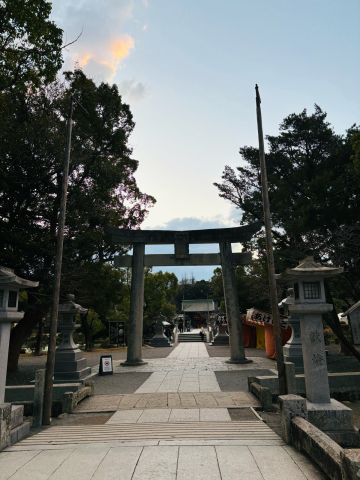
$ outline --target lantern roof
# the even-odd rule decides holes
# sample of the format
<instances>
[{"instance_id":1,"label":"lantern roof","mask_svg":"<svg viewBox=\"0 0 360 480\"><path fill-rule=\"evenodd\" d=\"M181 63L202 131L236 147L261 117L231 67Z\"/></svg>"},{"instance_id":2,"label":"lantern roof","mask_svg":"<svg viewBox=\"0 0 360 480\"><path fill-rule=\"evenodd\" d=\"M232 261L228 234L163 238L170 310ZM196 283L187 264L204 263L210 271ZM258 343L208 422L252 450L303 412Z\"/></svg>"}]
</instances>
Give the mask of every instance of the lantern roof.
<instances>
[{"instance_id":1,"label":"lantern roof","mask_svg":"<svg viewBox=\"0 0 360 480\"><path fill-rule=\"evenodd\" d=\"M85 308L80 305L75 303L74 301L75 297L73 294L67 294L65 298L66 298L66 300L63 304L59 304L59 308L58 309L59 313L69 313L80 314L84 314L88 312L88 309Z\"/></svg>"},{"instance_id":2,"label":"lantern roof","mask_svg":"<svg viewBox=\"0 0 360 480\"><path fill-rule=\"evenodd\" d=\"M343 267L327 267L315 262L313 256L308 256L300 262L298 266L292 269L286 269L283 273L275 275L276 279L280 280L291 281L296 281L303 277L320 277L325 278L335 276L343 273Z\"/></svg>"},{"instance_id":3,"label":"lantern roof","mask_svg":"<svg viewBox=\"0 0 360 480\"><path fill-rule=\"evenodd\" d=\"M6 267L0 266L0 286L3 285L12 286L16 286L22 289L36 287L39 285L39 281L32 281L24 279L15 275L14 270Z\"/></svg>"}]
</instances>

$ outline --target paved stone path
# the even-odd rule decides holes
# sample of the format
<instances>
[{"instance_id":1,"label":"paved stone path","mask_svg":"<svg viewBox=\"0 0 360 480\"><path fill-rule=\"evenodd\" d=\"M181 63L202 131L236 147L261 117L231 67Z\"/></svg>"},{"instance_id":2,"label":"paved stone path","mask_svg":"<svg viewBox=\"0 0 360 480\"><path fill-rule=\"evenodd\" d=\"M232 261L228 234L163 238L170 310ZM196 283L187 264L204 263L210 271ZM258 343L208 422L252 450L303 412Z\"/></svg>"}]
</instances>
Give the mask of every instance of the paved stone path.
<instances>
[{"instance_id":1,"label":"paved stone path","mask_svg":"<svg viewBox=\"0 0 360 480\"><path fill-rule=\"evenodd\" d=\"M252 407L260 407L260 403L254 395L248 392L217 392L199 393L186 392L182 393L166 393L144 394L122 395L96 395L86 399L79 403L74 413L89 412L103 412L120 410L166 408L164 409L181 408L219 408Z\"/></svg>"},{"instance_id":2,"label":"paved stone path","mask_svg":"<svg viewBox=\"0 0 360 480\"><path fill-rule=\"evenodd\" d=\"M311 461L291 447L287 446L276 440L166 440L154 441L113 442L86 444L15 446L0 454L0 471L2 480L62 480L76 477L77 480L227 480L324 480L328 479Z\"/></svg>"},{"instance_id":3,"label":"paved stone path","mask_svg":"<svg viewBox=\"0 0 360 480\"><path fill-rule=\"evenodd\" d=\"M148 364L132 368L119 366L120 361L114 361L116 374L111 379L113 387L117 380L121 383L122 375L126 372L148 372L134 394L110 395L96 395L81 402L77 408L77 413L86 412L115 411L104 425L72 425L52 427L30 437L0 453L0 480L61 480L74 477L78 480L200 480L327 480L326 475L310 460L290 447L286 446L280 437L254 414L249 421L232 421L228 411L251 411L249 407L259 407L259 401L247 391L221 391L217 378L224 372L249 372L273 369L273 362L265 358L253 358L254 362L246 365L225 364L225 358L210 358L204 345L200 343L184 343L177 346L166 358L149 360ZM225 384L231 385L230 373Z\"/></svg>"}]
</instances>

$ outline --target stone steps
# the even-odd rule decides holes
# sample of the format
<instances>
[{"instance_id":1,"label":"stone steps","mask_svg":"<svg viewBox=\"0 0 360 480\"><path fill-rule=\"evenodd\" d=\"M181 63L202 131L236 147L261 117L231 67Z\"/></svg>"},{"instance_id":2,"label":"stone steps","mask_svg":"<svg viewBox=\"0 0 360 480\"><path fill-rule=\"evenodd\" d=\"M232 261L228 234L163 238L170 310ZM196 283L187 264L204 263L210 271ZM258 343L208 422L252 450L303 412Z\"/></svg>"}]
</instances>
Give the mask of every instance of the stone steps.
<instances>
[{"instance_id":1,"label":"stone steps","mask_svg":"<svg viewBox=\"0 0 360 480\"><path fill-rule=\"evenodd\" d=\"M179 343L186 342L202 342L200 335L198 333L194 334L188 333L183 333L178 335L178 341Z\"/></svg>"},{"instance_id":2,"label":"stone steps","mask_svg":"<svg viewBox=\"0 0 360 480\"><path fill-rule=\"evenodd\" d=\"M242 422L174 422L129 424L72 426L52 427L22 441L20 445L60 445L84 443L106 443L124 441L167 440L180 440L184 439L201 440L211 439L224 440L243 440L247 441L260 440L276 441L281 440L267 425L260 421L246 421Z\"/></svg>"}]
</instances>

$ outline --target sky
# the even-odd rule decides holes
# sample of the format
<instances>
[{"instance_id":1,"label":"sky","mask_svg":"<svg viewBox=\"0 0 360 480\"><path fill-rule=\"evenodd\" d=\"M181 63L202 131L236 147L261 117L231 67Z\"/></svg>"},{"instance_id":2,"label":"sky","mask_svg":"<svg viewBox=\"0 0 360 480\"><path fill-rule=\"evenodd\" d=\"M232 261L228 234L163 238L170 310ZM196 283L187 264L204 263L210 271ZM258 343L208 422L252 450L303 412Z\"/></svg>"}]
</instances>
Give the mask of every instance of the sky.
<instances>
[{"instance_id":1,"label":"sky","mask_svg":"<svg viewBox=\"0 0 360 480\"><path fill-rule=\"evenodd\" d=\"M64 41L69 42L82 35L65 53L64 69L73 69L77 61L88 76L98 83L104 81L117 84L125 102L130 104L136 126L130 139L134 158L140 162L136 177L140 190L154 196L157 202L142 225L143 229L165 229L180 230L239 226L241 211L219 197L214 182L220 182L225 164L234 168L242 164L239 148L245 146L258 146L255 104L255 83L260 89L264 134L277 135L281 121L291 113L300 113L305 107L311 114L315 103L328 113L328 119L338 135L360 120L360 91L358 83L360 76L360 2L356 0L221 0L53 0L52 20L64 30ZM215 267L167 267L179 277L193 273L197 281L210 278ZM217 245L190 245L190 253L218 252ZM146 253L173 253L173 246L147 246ZM234 251L241 251L240 244L232 246Z\"/></svg>"}]
</instances>

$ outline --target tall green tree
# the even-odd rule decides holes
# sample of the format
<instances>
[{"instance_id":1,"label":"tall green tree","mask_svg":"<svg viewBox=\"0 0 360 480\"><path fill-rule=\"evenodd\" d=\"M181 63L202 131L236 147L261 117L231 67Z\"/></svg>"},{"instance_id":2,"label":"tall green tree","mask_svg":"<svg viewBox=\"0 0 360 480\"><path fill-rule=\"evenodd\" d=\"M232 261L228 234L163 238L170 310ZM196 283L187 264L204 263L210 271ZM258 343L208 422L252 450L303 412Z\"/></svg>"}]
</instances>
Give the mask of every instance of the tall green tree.
<instances>
[{"instance_id":1,"label":"tall green tree","mask_svg":"<svg viewBox=\"0 0 360 480\"><path fill-rule=\"evenodd\" d=\"M272 219L276 268L279 273L288 267L294 267L301 258L311 253L319 260L344 267L344 276L330 282L327 294L328 299L345 297L345 302L352 303L360 299L360 174L356 171L354 157L356 150L358 130L354 125L343 135L337 134L326 119L326 114L315 104L315 112L309 115L305 109L299 114L291 114L281 122L279 136L266 136L268 142L267 165L269 192ZM239 149L246 166L238 167L236 173L231 167L226 166L220 183L214 183L219 191L219 195L232 203L243 212L241 223L246 223L263 218L258 148L246 147ZM250 247L255 248L260 259L266 255L263 233L260 233ZM343 335L335 312L327 320L337 335Z\"/></svg>"},{"instance_id":2,"label":"tall green tree","mask_svg":"<svg viewBox=\"0 0 360 480\"><path fill-rule=\"evenodd\" d=\"M98 86L84 75L80 69L66 75L69 85L66 89L57 83L25 93L19 90L3 94L0 98L0 174L0 240L1 264L16 268L17 272L25 277L40 280L41 286L35 294L29 293L29 307L24 318L12 331L10 344L9 369L16 369L19 352L24 341L49 307L52 289L53 264L56 246L56 237L66 130L66 120L70 94L74 94L89 112L88 119L75 109L74 114L63 261L63 285L67 285L66 277L71 276L74 269L86 262L98 262L102 264L113 259L114 253L123 253L128 249L115 245L104 231L106 225L124 228L137 228L142 222L155 199L139 191L134 175L139 163L131 158L132 150L129 145L129 138L135 125L128 105L123 103L116 86L102 83Z\"/></svg>"},{"instance_id":3,"label":"tall green tree","mask_svg":"<svg viewBox=\"0 0 360 480\"><path fill-rule=\"evenodd\" d=\"M54 81L63 62L62 55L62 39L63 31L50 20L51 8L51 3L44 0L1 0L0 5L0 92L15 87L25 91L30 87L39 87Z\"/></svg>"}]
</instances>

